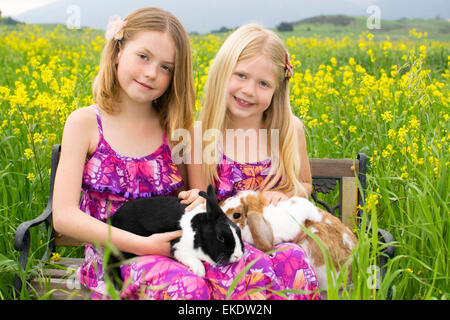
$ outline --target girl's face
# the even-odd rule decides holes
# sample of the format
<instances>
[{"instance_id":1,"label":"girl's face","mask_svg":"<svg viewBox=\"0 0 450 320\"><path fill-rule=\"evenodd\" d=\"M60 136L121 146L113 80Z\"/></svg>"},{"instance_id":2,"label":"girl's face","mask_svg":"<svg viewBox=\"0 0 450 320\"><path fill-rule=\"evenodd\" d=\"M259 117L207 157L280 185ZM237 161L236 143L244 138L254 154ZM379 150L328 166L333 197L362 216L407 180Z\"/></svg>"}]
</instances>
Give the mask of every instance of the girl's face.
<instances>
[{"instance_id":1,"label":"girl's face","mask_svg":"<svg viewBox=\"0 0 450 320\"><path fill-rule=\"evenodd\" d=\"M163 32L149 31L142 31L138 33L121 48L116 59L117 67L117 76L122 92L132 100L138 103L146 104L162 96L171 83L175 61L175 47L169 35Z\"/></svg>"},{"instance_id":2,"label":"girl's face","mask_svg":"<svg viewBox=\"0 0 450 320\"><path fill-rule=\"evenodd\" d=\"M263 55L259 55L252 58L243 60L237 63L228 84L227 103L227 108L229 112L231 120L247 120L260 122L264 111L270 106L276 86L276 79L272 62Z\"/></svg>"}]
</instances>

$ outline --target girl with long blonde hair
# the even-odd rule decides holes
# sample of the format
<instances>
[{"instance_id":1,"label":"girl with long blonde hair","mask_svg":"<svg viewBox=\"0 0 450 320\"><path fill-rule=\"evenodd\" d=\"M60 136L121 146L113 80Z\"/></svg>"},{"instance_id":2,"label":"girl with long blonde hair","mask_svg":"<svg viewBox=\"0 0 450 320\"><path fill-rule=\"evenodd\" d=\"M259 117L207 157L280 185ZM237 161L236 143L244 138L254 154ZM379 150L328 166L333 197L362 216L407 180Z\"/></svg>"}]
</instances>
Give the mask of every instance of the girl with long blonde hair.
<instances>
[{"instance_id":1,"label":"girl with long blonde hair","mask_svg":"<svg viewBox=\"0 0 450 320\"><path fill-rule=\"evenodd\" d=\"M203 148L202 162L188 165L188 179L190 189L203 189L209 184L215 185L218 200L223 200L242 190L261 190L268 204L275 204L292 196L310 197L312 189L312 180L306 146L305 132L301 121L293 115L289 102L289 81L293 72L288 53L281 39L272 31L257 24L247 24L234 31L226 40L216 55L210 68L206 83L200 116L201 136L195 136L200 130L193 129L194 141L191 149L195 148L195 141L201 140ZM264 257L274 264L274 276L288 289L317 290L317 279L314 271L301 247L293 243L287 243L274 247L283 251ZM246 244L245 249L246 255L265 256L262 252ZM290 296L294 299L310 299L318 296L305 294ZM287 272L294 265L297 273ZM303 277L301 282L298 277Z\"/></svg>"}]
</instances>

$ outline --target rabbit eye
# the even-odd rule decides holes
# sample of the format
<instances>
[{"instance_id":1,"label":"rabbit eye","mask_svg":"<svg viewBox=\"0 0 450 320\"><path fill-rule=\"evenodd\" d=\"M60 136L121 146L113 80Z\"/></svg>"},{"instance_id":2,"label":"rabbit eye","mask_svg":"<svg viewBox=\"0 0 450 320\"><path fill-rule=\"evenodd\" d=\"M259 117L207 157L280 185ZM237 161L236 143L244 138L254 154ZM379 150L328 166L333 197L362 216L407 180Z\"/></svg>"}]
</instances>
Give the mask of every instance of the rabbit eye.
<instances>
[{"instance_id":1,"label":"rabbit eye","mask_svg":"<svg viewBox=\"0 0 450 320\"><path fill-rule=\"evenodd\" d=\"M240 219L241 217L241 213L234 213L233 216L234 219Z\"/></svg>"},{"instance_id":2,"label":"rabbit eye","mask_svg":"<svg viewBox=\"0 0 450 320\"><path fill-rule=\"evenodd\" d=\"M219 235L217 235L217 240L221 241L219 242L224 242L224 240L223 236Z\"/></svg>"}]
</instances>

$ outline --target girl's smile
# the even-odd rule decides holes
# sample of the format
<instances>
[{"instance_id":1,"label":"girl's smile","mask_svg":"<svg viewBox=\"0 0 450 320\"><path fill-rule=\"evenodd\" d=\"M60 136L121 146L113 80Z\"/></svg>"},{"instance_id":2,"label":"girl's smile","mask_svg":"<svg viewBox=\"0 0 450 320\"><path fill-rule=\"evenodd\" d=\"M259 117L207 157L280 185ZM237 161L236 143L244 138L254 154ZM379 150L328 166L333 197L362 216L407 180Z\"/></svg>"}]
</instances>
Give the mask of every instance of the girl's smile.
<instances>
[{"instance_id":1,"label":"girl's smile","mask_svg":"<svg viewBox=\"0 0 450 320\"><path fill-rule=\"evenodd\" d=\"M145 83L140 82L137 80L135 80L139 85L148 90L150 90L155 89L149 85L143 84Z\"/></svg>"},{"instance_id":2,"label":"girl's smile","mask_svg":"<svg viewBox=\"0 0 450 320\"><path fill-rule=\"evenodd\" d=\"M254 103L247 102L246 100L242 99L239 98L234 96L234 98L237 104L243 107L250 107L254 105Z\"/></svg>"}]
</instances>

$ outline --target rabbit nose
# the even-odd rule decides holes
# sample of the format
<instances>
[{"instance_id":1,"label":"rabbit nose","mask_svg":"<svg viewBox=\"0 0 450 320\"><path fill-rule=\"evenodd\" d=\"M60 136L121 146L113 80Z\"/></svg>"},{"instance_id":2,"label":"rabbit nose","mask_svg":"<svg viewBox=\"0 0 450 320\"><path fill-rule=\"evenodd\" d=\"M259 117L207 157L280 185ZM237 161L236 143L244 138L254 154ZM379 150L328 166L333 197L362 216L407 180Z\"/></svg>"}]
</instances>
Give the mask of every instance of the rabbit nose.
<instances>
[{"instance_id":1,"label":"rabbit nose","mask_svg":"<svg viewBox=\"0 0 450 320\"><path fill-rule=\"evenodd\" d=\"M242 253L238 253L240 254L233 254L231 260L234 262L238 261L242 257Z\"/></svg>"}]
</instances>

